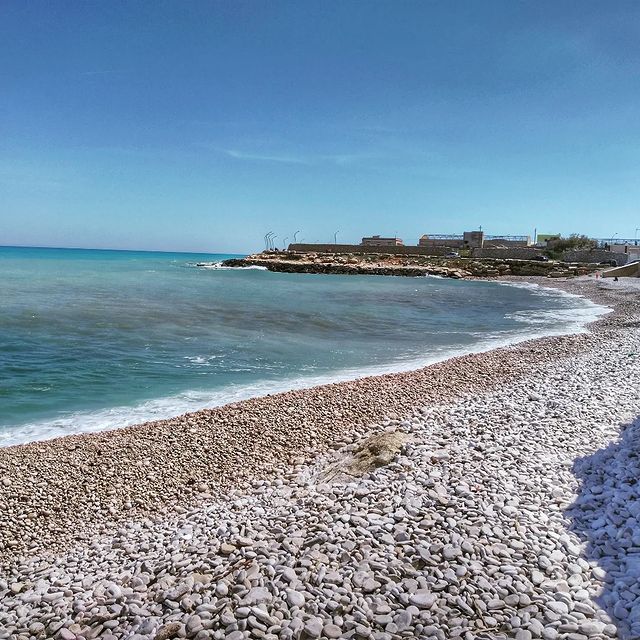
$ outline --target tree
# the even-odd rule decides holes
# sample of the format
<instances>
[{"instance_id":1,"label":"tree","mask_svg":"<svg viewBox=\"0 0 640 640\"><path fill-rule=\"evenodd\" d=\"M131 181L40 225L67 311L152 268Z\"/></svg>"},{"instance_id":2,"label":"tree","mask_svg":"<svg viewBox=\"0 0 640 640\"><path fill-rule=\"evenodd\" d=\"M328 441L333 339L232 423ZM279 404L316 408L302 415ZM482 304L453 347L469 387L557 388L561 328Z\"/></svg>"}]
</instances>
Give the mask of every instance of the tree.
<instances>
[{"instance_id":1,"label":"tree","mask_svg":"<svg viewBox=\"0 0 640 640\"><path fill-rule=\"evenodd\" d=\"M549 248L554 252L558 252L582 250L591 250L597 248L597 241L588 237L589 236L578 234L572 234L568 237L562 237L549 243Z\"/></svg>"}]
</instances>

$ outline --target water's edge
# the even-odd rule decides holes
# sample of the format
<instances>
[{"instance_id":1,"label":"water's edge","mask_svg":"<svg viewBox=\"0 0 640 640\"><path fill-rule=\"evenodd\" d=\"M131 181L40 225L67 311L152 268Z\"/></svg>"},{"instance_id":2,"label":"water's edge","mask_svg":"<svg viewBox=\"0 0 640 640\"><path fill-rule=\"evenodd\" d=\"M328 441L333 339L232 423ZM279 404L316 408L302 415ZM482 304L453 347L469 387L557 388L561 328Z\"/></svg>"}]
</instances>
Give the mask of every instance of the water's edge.
<instances>
[{"instance_id":1,"label":"water's edge","mask_svg":"<svg viewBox=\"0 0 640 640\"><path fill-rule=\"evenodd\" d=\"M582 298L590 303L588 310L579 320L567 323L566 330L547 331L533 330L508 339L490 339L480 340L472 347L452 349L439 354L364 368L350 368L314 376L297 376L278 381L272 380L249 385L234 385L212 391L191 391L143 402L135 406L119 406L97 411L79 411L57 419L37 422L0 434L0 447L4 447L51 439L64 436L107 431L158 420L167 419L204 409L213 408L245 400L291 391L356 380L361 378L413 371L460 356L487 352L495 349L514 346L523 342L555 336L571 335L588 331L588 326L613 310L579 295L567 292L557 288L524 282L492 281L496 285L549 290L566 297Z\"/></svg>"}]
</instances>

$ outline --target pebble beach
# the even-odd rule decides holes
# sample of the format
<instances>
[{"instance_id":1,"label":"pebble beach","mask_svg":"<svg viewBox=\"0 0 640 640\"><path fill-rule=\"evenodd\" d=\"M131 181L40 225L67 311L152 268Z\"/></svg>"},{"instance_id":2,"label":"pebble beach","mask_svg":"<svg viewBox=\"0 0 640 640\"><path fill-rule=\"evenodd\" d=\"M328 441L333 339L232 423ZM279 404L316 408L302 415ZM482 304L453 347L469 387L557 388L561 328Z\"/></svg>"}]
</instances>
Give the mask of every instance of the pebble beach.
<instances>
[{"instance_id":1,"label":"pebble beach","mask_svg":"<svg viewBox=\"0 0 640 640\"><path fill-rule=\"evenodd\" d=\"M614 309L581 334L546 338L450 360L420 370L278 394L111 432L80 435L0 449L0 639L126 640L221 639L309 640L319 638L391 639L640 639L640 375L640 289L632 284L582 279L553 281L553 285Z\"/></svg>"}]
</instances>

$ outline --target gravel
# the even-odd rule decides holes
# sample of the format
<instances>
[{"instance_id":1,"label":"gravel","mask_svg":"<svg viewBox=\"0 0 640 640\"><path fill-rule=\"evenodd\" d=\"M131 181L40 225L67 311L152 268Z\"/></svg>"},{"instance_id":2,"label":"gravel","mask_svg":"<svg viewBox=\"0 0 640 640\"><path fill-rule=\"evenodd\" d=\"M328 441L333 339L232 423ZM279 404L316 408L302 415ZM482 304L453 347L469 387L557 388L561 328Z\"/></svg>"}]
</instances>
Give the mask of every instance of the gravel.
<instances>
[{"instance_id":1,"label":"gravel","mask_svg":"<svg viewBox=\"0 0 640 640\"><path fill-rule=\"evenodd\" d=\"M542 340L449 361L414 373L387 376L280 395L106 434L85 435L1 450L0 465L11 485L1 487L3 561L0 576L0 638L125 639L207 638L266 639L357 638L493 639L508 638L640 638L640 422L640 328L637 293L586 282L555 283L617 307L587 334ZM402 443L394 458L372 467L357 464L376 442ZM213 495L201 495L186 478L206 483Z\"/></svg>"}]
</instances>

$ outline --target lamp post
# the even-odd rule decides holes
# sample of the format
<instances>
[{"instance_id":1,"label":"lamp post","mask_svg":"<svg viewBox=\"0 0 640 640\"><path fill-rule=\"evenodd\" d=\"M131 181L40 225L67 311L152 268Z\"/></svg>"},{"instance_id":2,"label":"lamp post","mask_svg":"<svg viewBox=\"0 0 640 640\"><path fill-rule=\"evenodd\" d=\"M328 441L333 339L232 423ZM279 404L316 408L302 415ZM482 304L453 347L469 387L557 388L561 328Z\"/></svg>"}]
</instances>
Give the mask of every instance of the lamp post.
<instances>
[{"instance_id":1,"label":"lamp post","mask_svg":"<svg viewBox=\"0 0 640 640\"><path fill-rule=\"evenodd\" d=\"M287 248L287 243L288 237L285 237L283 240L283 250L286 250Z\"/></svg>"},{"instance_id":2,"label":"lamp post","mask_svg":"<svg viewBox=\"0 0 640 640\"><path fill-rule=\"evenodd\" d=\"M337 236L339 232L340 231L336 231L334 234L334 244L338 245L337 244Z\"/></svg>"},{"instance_id":3,"label":"lamp post","mask_svg":"<svg viewBox=\"0 0 640 640\"><path fill-rule=\"evenodd\" d=\"M293 235L293 240L294 244L297 243L297 234L301 232L298 229Z\"/></svg>"}]
</instances>

